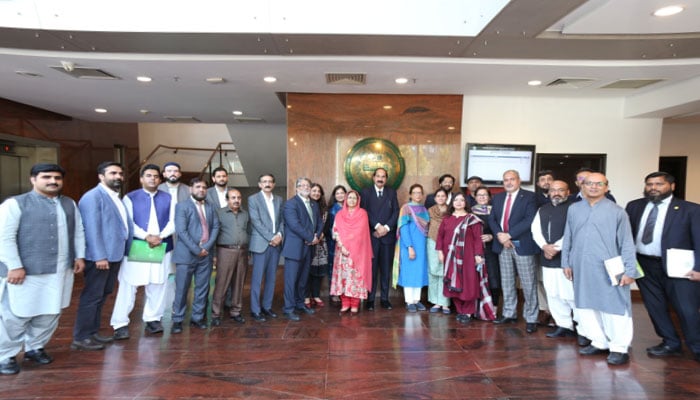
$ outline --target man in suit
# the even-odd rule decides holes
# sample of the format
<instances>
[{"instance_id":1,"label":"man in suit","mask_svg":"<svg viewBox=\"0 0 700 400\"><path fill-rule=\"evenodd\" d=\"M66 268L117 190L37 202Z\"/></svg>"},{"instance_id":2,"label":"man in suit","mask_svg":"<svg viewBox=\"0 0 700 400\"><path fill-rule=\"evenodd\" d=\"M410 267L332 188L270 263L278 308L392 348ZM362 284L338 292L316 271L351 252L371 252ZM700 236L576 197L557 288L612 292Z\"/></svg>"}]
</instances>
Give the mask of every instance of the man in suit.
<instances>
[{"instance_id":1,"label":"man in suit","mask_svg":"<svg viewBox=\"0 0 700 400\"><path fill-rule=\"evenodd\" d=\"M187 306L187 295L194 275L194 292L190 324L201 329L207 329L206 316L207 301L212 270L213 247L216 241L219 230L219 220L213 207L205 201L207 186L205 182L198 178L193 178L190 182L191 199L177 204L175 212L175 229L178 236L178 240L174 250L172 259L176 266L176 275L175 279L176 287L172 318L173 323L171 332L175 334L182 332L182 324Z\"/></svg>"},{"instance_id":2,"label":"man in suit","mask_svg":"<svg viewBox=\"0 0 700 400\"><path fill-rule=\"evenodd\" d=\"M659 357L681 354L681 340L674 326L669 310L669 302L678 315L686 344L694 354L696 360L700 361L700 284L697 280L700 276L700 205L672 197L676 179L666 172L654 172L646 176L645 181L644 197L630 202L626 208L634 235L638 261L646 275L637 281L645 306L652 321L656 334L663 339L660 344L646 349L648 355ZM693 252L695 262L692 270L686 276L695 280L667 276L668 262L668 249L684 249Z\"/></svg>"},{"instance_id":3,"label":"man in suit","mask_svg":"<svg viewBox=\"0 0 700 400\"><path fill-rule=\"evenodd\" d=\"M304 301L306 293L312 255L314 246L318 244L323 230L323 222L321 218L318 203L310 200L311 182L308 178L302 177L297 179L295 185L296 195L286 201L283 207L283 213L286 226L286 236L282 250L282 255L285 259L284 264L284 314L289 320L297 321L301 318L294 311L304 312L308 314L315 314L313 309L305 307Z\"/></svg>"},{"instance_id":4,"label":"man in suit","mask_svg":"<svg viewBox=\"0 0 700 400\"><path fill-rule=\"evenodd\" d=\"M223 208L228 207L227 197L228 171L224 168L220 166L213 170L212 179L214 185L207 190L207 196L206 201L210 203L216 210Z\"/></svg>"},{"instance_id":5,"label":"man in suit","mask_svg":"<svg viewBox=\"0 0 700 400\"><path fill-rule=\"evenodd\" d=\"M102 307L108 295L112 293L122 260L129 250L133 233L132 221L119 195L124 180L123 169L119 163L108 161L100 164L97 169L100 184L84 194L78 203L83 220L86 244L86 251L84 277L84 286L80 297L73 334L72 349L87 350L100 350L104 348L104 343L110 343L114 338L99 335Z\"/></svg>"},{"instance_id":6,"label":"man in suit","mask_svg":"<svg viewBox=\"0 0 700 400\"><path fill-rule=\"evenodd\" d=\"M439 186L447 191L448 195L447 204L450 204L452 197L452 190L455 182L455 178L449 174L445 174L439 177ZM435 194L433 193L427 195L426 199L424 204L427 209L431 207L436 204L434 198Z\"/></svg>"},{"instance_id":7,"label":"man in suit","mask_svg":"<svg viewBox=\"0 0 700 400\"><path fill-rule=\"evenodd\" d=\"M501 282L503 294L503 307L502 316L493 322L497 324L512 323L517 322L517 294L515 280L516 272L520 279L524 297L523 315L526 321L526 331L531 334L537 330L538 305L537 296L536 256L541 251L532 238L531 225L537 210L535 193L520 188L520 177L518 171L508 170L503 173L503 183L505 191L495 195L492 202L493 208L488 220L490 228L497 239L493 241L492 250L498 254L501 271Z\"/></svg>"},{"instance_id":8,"label":"man in suit","mask_svg":"<svg viewBox=\"0 0 700 400\"><path fill-rule=\"evenodd\" d=\"M368 295L366 310L374 310L377 287L377 282L380 281L381 295L381 306L386 309L392 308L389 298L389 289L391 278L391 267L393 262L396 239L396 233L399 208L396 191L390 187L386 186L388 175L384 168L377 168L373 174L373 186L367 187L362 190L361 207L367 211L369 219L369 226L373 251L372 270L372 291Z\"/></svg>"},{"instance_id":9,"label":"man in suit","mask_svg":"<svg viewBox=\"0 0 700 400\"><path fill-rule=\"evenodd\" d=\"M248 197L248 202L250 223L252 228L249 247L253 260L253 268L251 280L251 317L258 322L265 322L265 316L272 318L277 318L277 314L272 310L272 304L275 287L276 275L283 239L284 229L284 222L282 212L282 198L272 193L275 186L275 177L271 174L262 174L259 178L258 186L262 190L258 193ZM260 295L264 277L265 282L264 291L262 297L262 307Z\"/></svg>"}]
</instances>

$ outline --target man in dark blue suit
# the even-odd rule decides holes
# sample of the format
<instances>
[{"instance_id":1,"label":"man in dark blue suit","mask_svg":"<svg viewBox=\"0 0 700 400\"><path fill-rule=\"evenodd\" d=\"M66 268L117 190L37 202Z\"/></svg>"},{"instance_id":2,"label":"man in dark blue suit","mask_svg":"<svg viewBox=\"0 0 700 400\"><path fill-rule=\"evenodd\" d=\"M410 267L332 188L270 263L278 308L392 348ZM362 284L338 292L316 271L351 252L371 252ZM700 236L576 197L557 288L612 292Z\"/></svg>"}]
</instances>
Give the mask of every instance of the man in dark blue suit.
<instances>
[{"instance_id":1,"label":"man in dark blue suit","mask_svg":"<svg viewBox=\"0 0 700 400\"><path fill-rule=\"evenodd\" d=\"M305 307L304 300L306 293L312 255L314 246L318 244L323 230L323 223L318 204L314 201L310 201L311 181L304 176L296 180L296 195L286 201L283 207L283 215L286 229L284 242L281 255L285 258L284 265L284 306L283 313L290 320L297 321L301 319L294 311L304 312L308 314L315 314L312 309Z\"/></svg>"},{"instance_id":2,"label":"man in dark blue suit","mask_svg":"<svg viewBox=\"0 0 700 400\"><path fill-rule=\"evenodd\" d=\"M516 270L523 290L524 298L523 314L526 321L526 331L531 334L537 330L538 305L537 292L536 259L535 255L539 253L539 248L532 238L531 225L537 211L535 193L520 188L520 177L518 171L510 170L503 173L503 183L505 191L495 195L492 202L493 206L489 219L489 226L498 239L493 241L493 251L498 254L501 271L501 282L503 294L503 305L502 316L493 322L499 324L517 322L517 293L515 283Z\"/></svg>"},{"instance_id":3,"label":"man in dark blue suit","mask_svg":"<svg viewBox=\"0 0 700 400\"><path fill-rule=\"evenodd\" d=\"M626 207L635 239L637 259L645 274L643 278L637 280L645 306L654 326L656 334L663 339L660 344L646 349L648 355L660 357L681 354L681 340L675 329L669 310L669 301L677 313L687 346L694 354L696 360L700 362L700 282L700 205L675 198L672 195L675 185L673 176L665 172L655 172L646 176L645 181L644 197L630 202ZM691 251L694 256L694 266L685 278L669 277L667 253L668 249L682 249Z\"/></svg>"},{"instance_id":4,"label":"man in dark blue suit","mask_svg":"<svg viewBox=\"0 0 700 400\"><path fill-rule=\"evenodd\" d=\"M172 319L173 323L171 332L175 334L182 332L182 323L184 319L187 306L187 296L194 275L194 291L190 324L201 329L207 329L206 317L207 299L209 294L213 255L212 249L215 244L219 230L219 220L213 207L206 201L207 187L206 183L198 178L193 178L190 182L191 198L177 204L175 210L175 228L178 240L173 251L172 262L176 264L176 275L175 279L176 287L175 296L172 308Z\"/></svg>"},{"instance_id":5,"label":"man in dark blue suit","mask_svg":"<svg viewBox=\"0 0 700 400\"><path fill-rule=\"evenodd\" d=\"M386 185L388 175L386 169L379 168L374 171L373 178L374 185L363 189L361 195L361 207L367 211L369 219L369 226L373 251L372 270L372 291L368 295L366 310L374 310L374 303L376 296L377 282L380 282L381 293L380 297L382 307L386 309L392 308L389 298L389 289L391 278L391 266L393 262L396 239L396 232L399 209L396 191Z\"/></svg>"}]
</instances>

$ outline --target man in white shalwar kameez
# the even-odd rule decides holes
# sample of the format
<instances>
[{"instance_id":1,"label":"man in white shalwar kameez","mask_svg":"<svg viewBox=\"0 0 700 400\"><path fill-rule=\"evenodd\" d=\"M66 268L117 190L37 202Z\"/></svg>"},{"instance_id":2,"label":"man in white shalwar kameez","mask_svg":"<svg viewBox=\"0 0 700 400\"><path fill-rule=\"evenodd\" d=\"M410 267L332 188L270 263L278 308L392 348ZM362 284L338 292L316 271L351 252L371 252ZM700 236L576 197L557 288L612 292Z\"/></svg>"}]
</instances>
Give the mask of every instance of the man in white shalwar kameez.
<instances>
[{"instance_id":1,"label":"man in white shalwar kameez","mask_svg":"<svg viewBox=\"0 0 700 400\"><path fill-rule=\"evenodd\" d=\"M38 164L33 166L30 173L33 190L5 201L0 207L0 295L0 375L17 374L20 369L15 356L24 348L24 360L30 360L41 365L48 364L54 360L43 350L58 326L61 310L69 305L74 280L73 275L84 270L85 238L80 213L74 201L60 194L63 185L64 169L55 164Z\"/></svg>"},{"instance_id":2,"label":"man in white shalwar kameez","mask_svg":"<svg viewBox=\"0 0 700 400\"><path fill-rule=\"evenodd\" d=\"M137 287L145 285L145 301L143 313L146 333L155 334L163 331L161 320L166 307L166 286L170 265L174 225L170 194L157 188L160 182L160 171L158 166L151 164L142 167L140 181L143 187L127 194L124 198L124 203L134 222L134 239L146 241L151 247L166 243L166 252L162 262L154 263L132 261L126 256L119 271L119 287L110 323L114 329L114 340L129 339L128 325L130 321L129 314L133 309Z\"/></svg>"}]
</instances>

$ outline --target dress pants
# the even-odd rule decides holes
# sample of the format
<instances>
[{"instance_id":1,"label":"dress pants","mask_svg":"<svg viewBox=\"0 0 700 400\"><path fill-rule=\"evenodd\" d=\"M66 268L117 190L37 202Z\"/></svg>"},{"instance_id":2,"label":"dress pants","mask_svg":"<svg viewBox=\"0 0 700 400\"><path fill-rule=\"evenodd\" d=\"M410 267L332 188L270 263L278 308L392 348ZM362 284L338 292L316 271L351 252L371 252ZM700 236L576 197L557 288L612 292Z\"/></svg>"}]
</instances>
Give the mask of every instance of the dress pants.
<instances>
[{"instance_id":1,"label":"dress pants","mask_svg":"<svg viewBox=\"0 0 700 400\"><path fill-rule=\"evenodd\" d=\"M133 286L123 279L120 279L113 312L110 323L115 330L121 327L128 326L130 321L129 316L134 307L136 294L138 286ZM144 322L160 321L164 313L166 294L166 283L160 284L152 283L144 286L145 296L145 300L142 318Z\"/></svg>"},{"instance_id":2,"label":"dress pants","mask_svg":"<svg viewBox=\"0 0 700 400\"><path fill-rule=\"evenodd\" d=\"M212 269L212 257L209 255L199 259L196 263L190 264L176 264L176 291L173 306L172 322L182 322L185 316L187 305L187 297L192 279L194 276L194 293L192 305L191 321L200 321L205 319Z\"/></svg>"},{"instance_id":3,"label":"dress pants","mask_svg":"<svg viewBox=\"0 0 700 400\"><path fill-rule=\"evenodd\" d=\"M121 262L110 262L108 270L103 270L97 269L94 261L89 260L85 260L84 281L84 286L82 290L76 315L76 320L74 328L73 337L75 341L80 341L88 338L98 333L100 326L102 308L108 295L112 293L118 274Z\"/></svg>"},{"instance_id":4,"label":"dress pants","mask_svg":"<svg viewBox=\"0 0 700 400\"><path fill-rule=\"evenodd\" d=\"M25 352L44 348L51 338L57 328L60 314L46 314L29 317L22 317L14 315L11 310L9 302L9 297L6 290L0 290L3 294L0 300L0 362L5 361L10 357L14 357L21 351L23 346ZM0 278L0 285L6 285L4 278Z\"/></svg>"},{"instance_id":5,"label":"dress pants","mask_svg":"<svg viewBox=\"0 0 700 400\"><path fill-rule=\"evenodd\" d=\"M675 328L669 312L669 303L677 313L686 343L690 350L696 354L700 354L700 283L680 278L669 278L666 274L661 259L638 254L637 258L646 276L636 281L641 293L645 307L653 324L656 334L663 339L664 343L673 349L681 347L681 340Z\"/></svg>"},{"instance_id":6,"label":"dress pants","mask_svg":"<svg viewBox=\"0 0 700 400\"><path fill-rule=\"evenodd\" d=\"M503 307L502 316L508 318L517 318L517 292L515 284L516 270L523 290L524 298L523 314L527 323L536 323L538 315L537 284L535 256L529 255L524 256L518 255L514 248L503 248L499 256L499 260L501 271L501 285L503 293Z\"/></svg>"},{"instance_id":7,"label":"dress pants","mask_svg":"<svg viewBox=\"0 0 700 400\"><path fill-rule=\"evenodd\" d=\"M307 290L307 286L310 268L312 246L305 246L301 260L294 260L285 258L284 265L284 307L283 312L288 313L292 312L296 309L305 307L304 301Z\"/></svg>"},{"instance_id":8,"label":"dress pants","mask_svg":"<svg viewBox=\"0 0 700 400\"><path fill-rule=\"evenodd\" d=\"M261 312L261 298L260 293L262 288L264 276L264 288L262 296L262 309L271 309L275 289L276 277L276 273L279 261L281 246L276 247L268 246L264 252L260 253L253 253L253 268L251 280L251 312L256 314Z\"/></svg>"},{"instance_id":9,"label":"dress pants","mask_svg":"<svg viewBox=\"0 0 700 400\"><path fill-rule=\"evenodd\" d=\"M247 249L233 249L222 247L217 247L217 269L214 292L212 302L212 317L221 317L226 296L230 288L231 298L231 316L237 316L241 314L243 297L243 288L245 281L248 264L248 253Z\"/></svg>"},{"instance_id":10,"label":"dress pants","mask_svg":"<svg viewBox=\"0 0 700 400\"><path fill-rule=\"evenodd\" d=\"M372 266L372 289L367 298L367 302L374 302L376 297L377 289L377 282L379 282L381 291L380 298L383 301L389 301L389 290L391 279L395 247L395 243L389 244L383 243L378 239L371 235L371 241L373 253ZM388 235L395 235L395 232L389 232Z\"/></svg>"}]
</instances>

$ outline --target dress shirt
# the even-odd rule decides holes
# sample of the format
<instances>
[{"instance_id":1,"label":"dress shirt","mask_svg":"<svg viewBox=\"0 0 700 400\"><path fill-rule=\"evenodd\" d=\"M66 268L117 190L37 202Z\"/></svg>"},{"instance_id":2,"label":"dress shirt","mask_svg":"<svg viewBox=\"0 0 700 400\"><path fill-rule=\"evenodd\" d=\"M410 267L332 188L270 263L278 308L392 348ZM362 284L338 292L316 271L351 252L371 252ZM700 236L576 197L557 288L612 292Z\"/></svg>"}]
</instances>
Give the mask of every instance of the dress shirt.
<instances>
[{"instance_id":1,"label":"dress shirt","mask_svg":"<svg viewBox=\"0 0 700 400\"><path fill-rule=\"evenodd\" d=\"M647 219L654 205L651 201L648 201L641 218L638 231L635 238L636 246L636 251L641 254L658 257L662 257L661 242L661 238L666 215L673 196L670 196L658 203L658 212L656 221L653 232L653 238L651 242L647 244L642 243L642 238Z\"/></svg>"},{"instance_id":2,"label":"dress shirt","mask_svg":"<svg viewBox=\"0 0 700 400\"><path fill-rule=\"evenodd\" d=\"M269 199L265 192L261 191L264 200L270 217L272 222L273 232L274 236L280 233L275 231L276 225L275 217L274 196L275 195L271 194L270 193Z\"/></svg>"},{"instance_id":3,"label":"dress shirt","mask_svg":"<svg viewBox=\"0 0 700 400\"><path fill-rule=\"evenodd\" d=\"M226 186L223 191L219 190L219 187L215 185L214 187L219 201L219 206L220 208L227 207L228 205L226 197L227 190Z\"/></svg>"},{"instance_id":4,"label":"dress shirt","mask_svg":"<svg viewBox=\"0 0 700 400\"><path fill-rule=\"evenodd\" d=\"M128 231L127 215L127 211L122 200L119 196L119 193L113 190L107 186L102 183L100 183L101 188L108 194L117 208L121 217L124 227Z\"/></svg>"},{"instance_id":5,"label":"dress shirt","mask_svg":"<svg viewBox=\"0 0 700 400\"><path fill-rule=\"evenodd\" d=\"M249 227L249 216L247 212L241 209L237 212L233 212L228 206L217 211L220 222L220 230L217 239L217 245L230 245L239 246L248 245L249 241L250 228Z\"/></svg>"}]
</instances>

